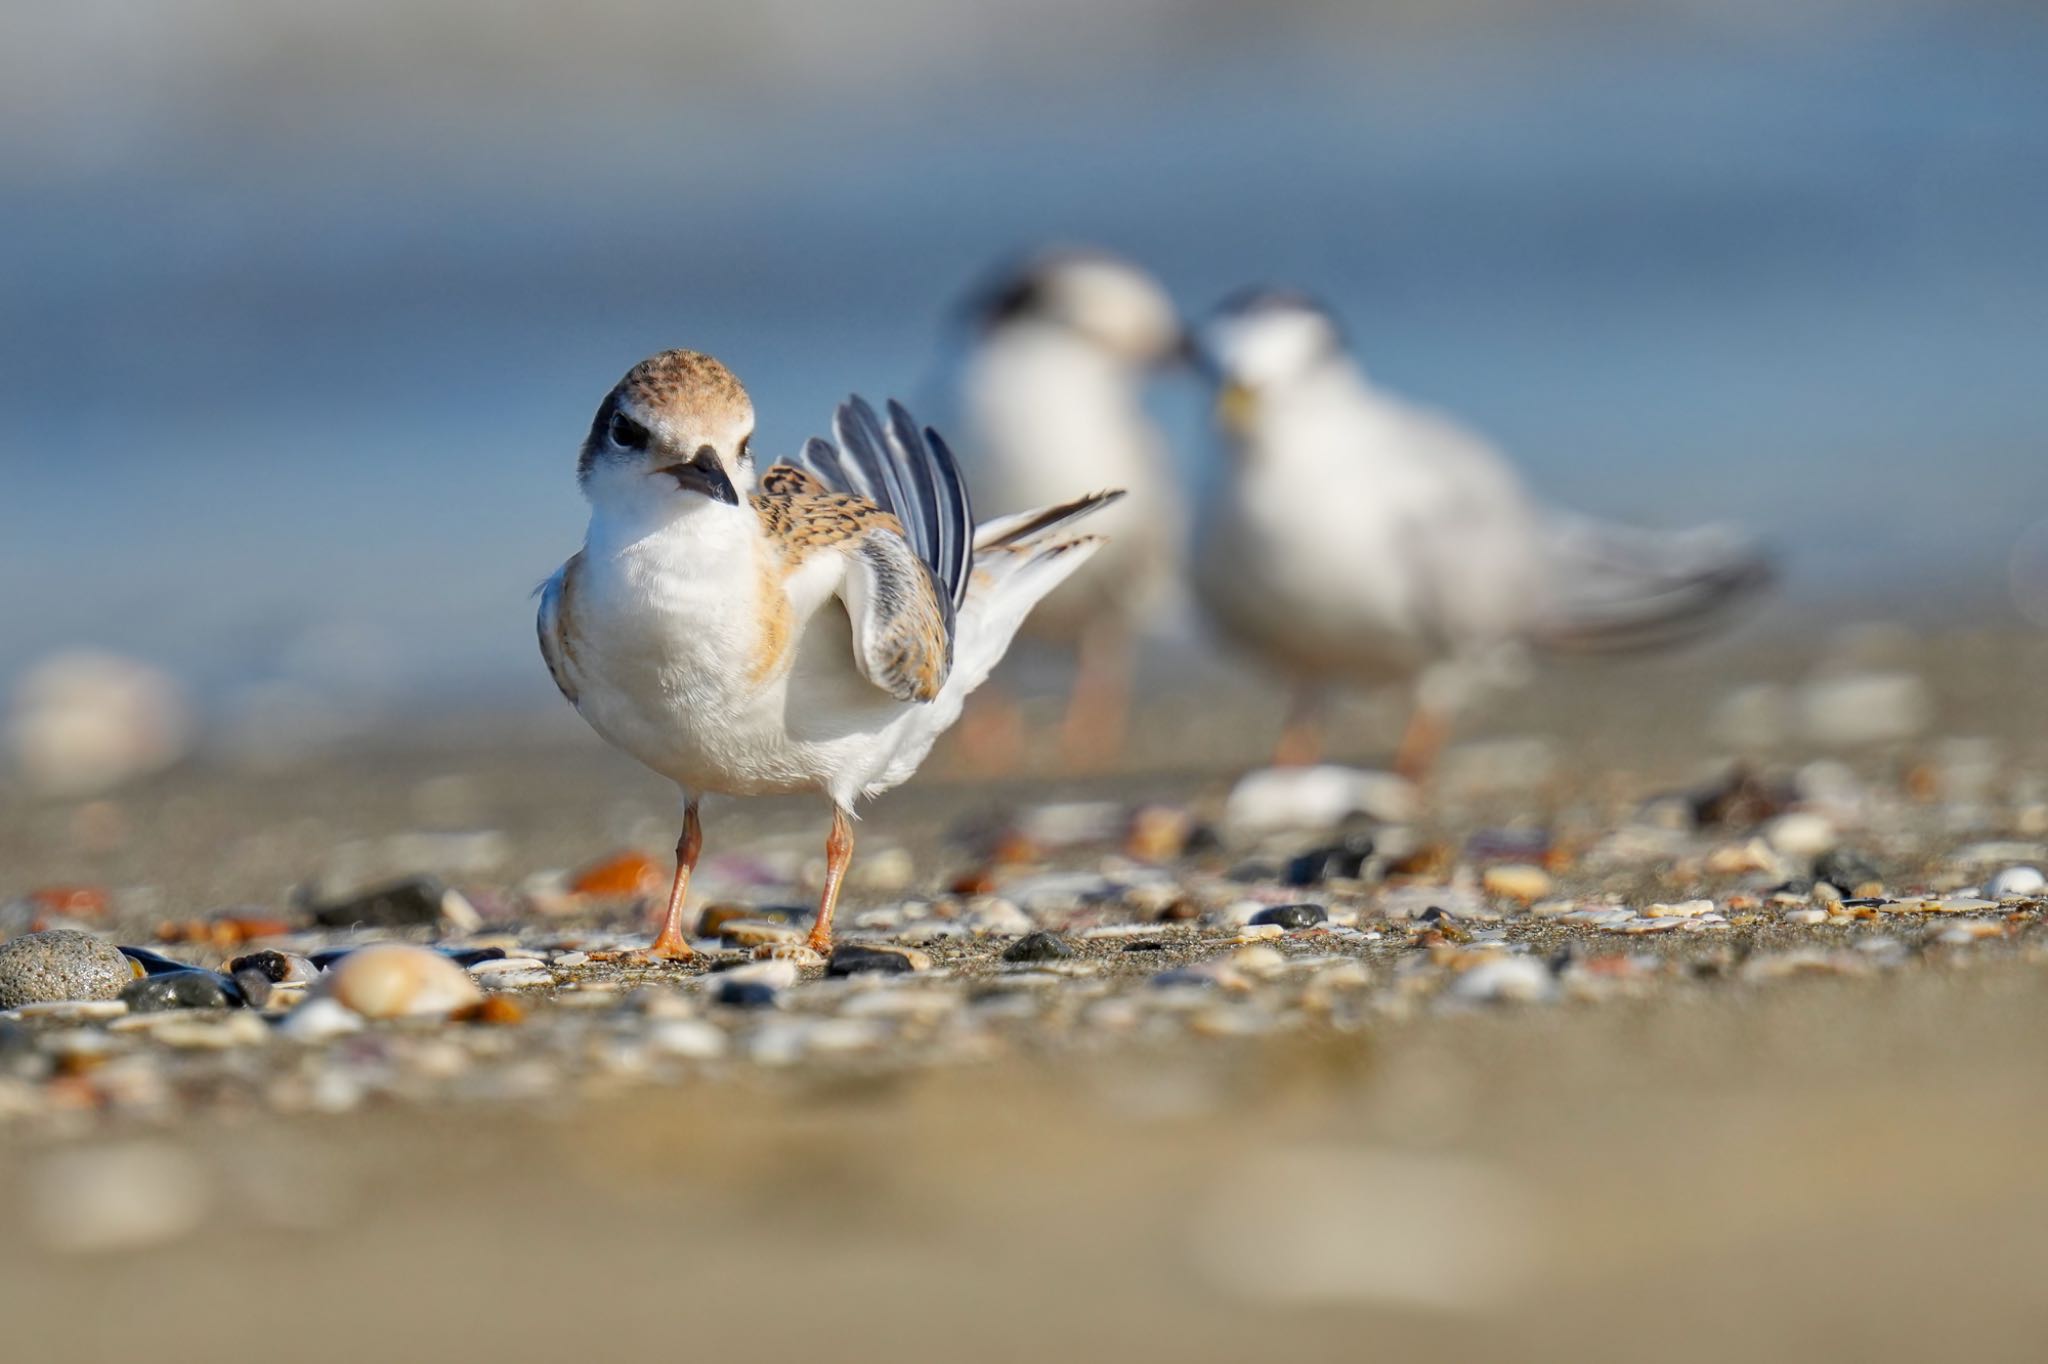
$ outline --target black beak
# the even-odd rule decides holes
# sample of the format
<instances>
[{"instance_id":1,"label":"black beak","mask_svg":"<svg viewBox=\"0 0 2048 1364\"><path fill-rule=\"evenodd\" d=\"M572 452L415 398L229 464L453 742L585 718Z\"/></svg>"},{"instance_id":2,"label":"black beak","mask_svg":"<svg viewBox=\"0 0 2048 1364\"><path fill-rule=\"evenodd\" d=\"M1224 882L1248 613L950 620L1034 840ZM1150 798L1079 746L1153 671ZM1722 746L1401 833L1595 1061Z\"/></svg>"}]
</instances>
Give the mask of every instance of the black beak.
<instances>
[{"instance_id":1,"label":"black beak","mask_svg":"<svg viewBox=\"0 0 2048 1364\"><path fill-rule=\"evenodd\" d=\"M660 468L657 472L672 476L680 488L700 493L714 501L736 506L739 500L737 492L712 446L701 445L689 460Z\"/></svg>"},{"instance_id":2,"label":"black beak","mask_svg":"<svg viewBox=\"0 0 2048 1364\"><path fill-rule=\"evenodd\" d=\"M1221 378L1193 331L1182 331L1176 346L1164 362L1168 365L1186 369L1212 382Z\"/></svg>"}]
</instances>

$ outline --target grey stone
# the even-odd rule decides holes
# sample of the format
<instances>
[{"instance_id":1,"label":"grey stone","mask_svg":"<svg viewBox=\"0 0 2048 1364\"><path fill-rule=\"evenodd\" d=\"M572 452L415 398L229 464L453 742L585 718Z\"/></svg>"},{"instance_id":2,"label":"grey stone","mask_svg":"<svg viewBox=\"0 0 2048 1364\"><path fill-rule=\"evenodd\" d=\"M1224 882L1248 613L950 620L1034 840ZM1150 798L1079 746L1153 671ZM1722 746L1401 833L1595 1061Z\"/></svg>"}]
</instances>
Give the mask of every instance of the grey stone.
<instances>
[{"instance_id":1,"label":"grey stone","mask_svg":"<svg viewBox=\"0 0 2048 1364\"><path fill-rule=\"evenodd\" d=\"M0 945L0 1009L42 1002L115 999L135 976L134 968L117 947L85 931L59 929L26 935Z\"/></svg>"},{"instance_id":2,"label":"grey stone","mask_svg":"<svg viewBox=\"0 0 2048 1364\"><path fill-rule=\"evenodd\" d=\"M1040 962L1071 958L1076 955L1074 949L1058 934L1042 931L1027 934L1009 947L1002 955L1006 962Z\"/></svg>"}]
</instances>

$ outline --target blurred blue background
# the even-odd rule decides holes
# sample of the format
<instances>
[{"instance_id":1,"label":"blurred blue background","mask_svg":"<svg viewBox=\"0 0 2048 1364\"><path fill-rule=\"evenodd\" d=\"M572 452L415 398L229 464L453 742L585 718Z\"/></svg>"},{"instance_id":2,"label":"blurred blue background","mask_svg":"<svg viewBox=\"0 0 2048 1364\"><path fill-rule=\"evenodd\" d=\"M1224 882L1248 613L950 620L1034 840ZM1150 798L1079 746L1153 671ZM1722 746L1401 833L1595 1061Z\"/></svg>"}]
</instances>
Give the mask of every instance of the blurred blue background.
<instances>
[{"instance_id":1,"label":"blurred blue background","mask_svg":"<svg viewBox=\"0 0 2048 1364\"><path fill-rule=\"evenodd\" d=\"M565 5L96 1L0 13L0 461L5 461L0 685L53 648L97 644L163 665L217 711L280 686L355 702L553 701L532 644L530 590L580 539L573 450L605 389L642 353L683 343L727 358L755 393L764 452L793 447L847 390L929 397L959 293L1001 255L1049 239L1102 244L1152 266L1192 310L1252 280L1305 285L1345 315L1370 371L1496 436L1544 492L1593 512L1658 524L1739 519L1780 543L1794 607L2016 620L2005 567L2024 528L2048 513L2048 22L2035 6L1950 3L1796 3L1084 4L593 3ZM1208 458L1193 384L1161 389L1192 478Z\"/></svg>"}]
</instances>

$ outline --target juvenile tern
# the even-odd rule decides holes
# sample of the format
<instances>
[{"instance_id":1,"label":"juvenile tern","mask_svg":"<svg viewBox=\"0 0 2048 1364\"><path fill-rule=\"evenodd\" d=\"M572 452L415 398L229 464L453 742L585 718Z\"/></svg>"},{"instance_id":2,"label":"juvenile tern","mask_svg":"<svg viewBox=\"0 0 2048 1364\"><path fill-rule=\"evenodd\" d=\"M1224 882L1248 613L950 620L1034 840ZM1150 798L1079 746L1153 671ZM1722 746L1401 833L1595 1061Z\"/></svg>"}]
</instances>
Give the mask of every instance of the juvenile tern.
<instances>
[{"instance_id":1,"label":"juvenile tern","mask_svg":"<svg viewBox=\"0 0 2048 1364\"><path fill-rule=\"evenodd\" d=\"M683 819L671 892L652 956L685 959L684 903L701 844L700 797L817 791L833 805L826 877L809 944L830 951L833 913L852 851L851 813L856 802L906 781L1003 653L1029 610L1101 547L1100 539L1069 533L1073 522L1114 502L1118 492L1098 493L974 526L968 498L944 441L893 402L883 417L857 397L837 409L833 444L813 437L798 458L755 475L753 405L739 380L712 356L671 349L636 364L602 401L580 451L578 478L592 511L585 543L541 588L537 624L541 650L556 685L598 734L682 788Z\"/></svg>"}]
</instances>

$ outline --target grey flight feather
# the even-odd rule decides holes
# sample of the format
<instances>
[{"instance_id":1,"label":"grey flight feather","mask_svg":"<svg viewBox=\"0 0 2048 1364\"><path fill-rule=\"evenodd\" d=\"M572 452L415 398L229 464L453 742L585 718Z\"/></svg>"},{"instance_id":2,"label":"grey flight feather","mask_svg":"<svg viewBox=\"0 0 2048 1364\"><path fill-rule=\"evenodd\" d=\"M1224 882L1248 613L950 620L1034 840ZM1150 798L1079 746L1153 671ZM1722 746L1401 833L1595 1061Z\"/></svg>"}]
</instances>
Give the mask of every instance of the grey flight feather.
<instances>
[{"instance_id":1,"label":"grey flight feather","mask_svg":"<svg viewBox=\"0 0 2048 1364\"><path fill-rule=\"evenodd\" d=\"M1543 645L1564 650L1621 651L1661 646L1703 633L1719 622L1729 608L1768 586L1775 576L1770 556L1752 539L1718 526L1668 534L1608 525L1578 516L1553 513L1545 527L1543 546L1551 566L1552 616L1538 638Z\"/></svg>"},{"instance_id":2,"label":"grey flight feather","mask_svg":"<svg viewBox=\"0 0 2048 1364\"><path fill-rule=\"evenodd\" d=\"M891 401L886 426L866 401L854 395L836 410L833 430L837 446L814 437L806 443L799 461L828 488L862 497L896 517L915 556L933 576L950 631L956 610L964 601L972 567L973 525L970 501L953 456L934 430L919 427L906 409Z\"/></svg>"}]
</instances>

